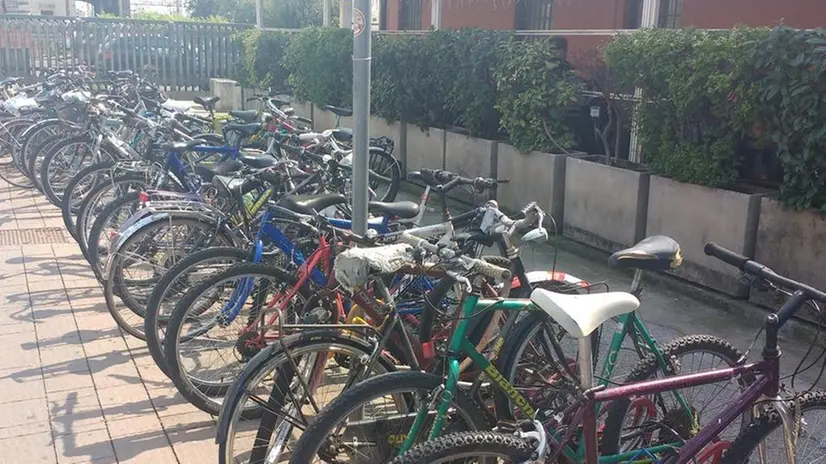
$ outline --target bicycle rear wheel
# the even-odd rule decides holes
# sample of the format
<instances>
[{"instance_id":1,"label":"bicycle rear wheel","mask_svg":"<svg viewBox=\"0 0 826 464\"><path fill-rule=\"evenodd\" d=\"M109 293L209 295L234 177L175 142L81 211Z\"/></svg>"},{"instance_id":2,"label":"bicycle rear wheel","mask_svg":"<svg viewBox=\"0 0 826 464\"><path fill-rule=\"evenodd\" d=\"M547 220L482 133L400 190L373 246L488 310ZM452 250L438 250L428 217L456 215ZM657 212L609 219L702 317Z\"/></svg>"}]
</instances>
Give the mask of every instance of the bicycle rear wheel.
<instances>
[{"instance_id":1,"label":"bicycle rear wheel","mask_svg":"<svg viewBox=\"0 0 826 464\"><path fill-rule=\"evenodd\" d=\"M261 328L269 300L279 296L283 296L298 283L294 276L272 266L243 262L211 276L185 294L173 311L164 340L165 357L169 366L169 373L180 393L202 411L218 414L224 396L247 362L264 347L267 341ZM297 291L290 300L283 301L285 322L295 321L309 297L306 288ZM275 328L269 328L268 332L275 332Z\"/></svg>"},{"instance_id":2,"label":"bicycle rear wheel","mask_svg":"<svg viewBox=\"0 0 826 464\"><path fill-rule=\"evenodd\" d=\"M212 246L225 246L232 243L232 238L210 221L185 217L176 217L172 216L148 223L133 231L113 251L105 270L104 285L104 297L110 313L121 328L131 335L143 339L145 307L151 292L155 285L171 266L191 253Z\"/></svg>"},{"instance_id":3,"label":"bicycle rear wheel","mask_svg":"<svg viewBox=\"0 0 826 464\"><path fill-rule=\"evenodd\" d=\"M163 343L169 319L176 304L181 300L188 290L196 286L205 279L249 258L249 251L233 247L214 247L196 252L181 260L169 269L154 287L147 304L143 330L150 354L158 367L168 377L169 368L164 353Z\"/></svg>"}]
</instances>

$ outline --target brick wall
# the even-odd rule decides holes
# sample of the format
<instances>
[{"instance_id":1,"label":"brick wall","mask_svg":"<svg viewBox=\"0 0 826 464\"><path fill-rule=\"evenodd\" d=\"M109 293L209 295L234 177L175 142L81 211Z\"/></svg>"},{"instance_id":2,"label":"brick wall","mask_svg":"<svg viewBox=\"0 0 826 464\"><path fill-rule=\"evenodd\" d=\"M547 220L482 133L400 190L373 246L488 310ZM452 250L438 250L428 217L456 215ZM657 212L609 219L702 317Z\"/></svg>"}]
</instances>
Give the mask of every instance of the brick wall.
<instances>
[{"instance_id":1,"label":"brick wall","mask_svg":"<svg viewBox=\"0 0 826 464\"><path fill-rule=\"evenodd\" d=\"M442 0L442 28L449 28L475 27L489 29L500 29L509 30L515 28L516 2L509 0ZM427 5L427 24L429 27L430 9L429 0L424 0Z\"/></svg>"},{"instance_id":2,"label":"brick wall","mask_svg":"<svg viewBox=\"0 0 826 464\"><path fill-rule=\"evenodd\" d=\"M682 25L703 28L729 28L738 24L750 26L770 26L782 24L798 28L814 28L826 26L826 1L820 0L685 0L683 8Z\"/></svg>"}]
</instances>

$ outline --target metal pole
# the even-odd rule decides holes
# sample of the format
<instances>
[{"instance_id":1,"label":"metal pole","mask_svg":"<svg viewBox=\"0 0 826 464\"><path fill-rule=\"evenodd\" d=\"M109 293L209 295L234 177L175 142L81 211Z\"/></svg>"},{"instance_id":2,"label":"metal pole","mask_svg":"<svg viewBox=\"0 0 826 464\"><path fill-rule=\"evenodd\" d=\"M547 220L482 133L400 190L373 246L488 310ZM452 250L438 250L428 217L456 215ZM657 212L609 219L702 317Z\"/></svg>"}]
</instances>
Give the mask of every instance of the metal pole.
<instances>
[{"instance_id":1,"label":"metal pole","mask_svg":"<svg viewBox=\"0 0 826 464\"><path fill-rule=\"evenodd\" d=\"M256 25L259 29L264 27L263 12L263 0L255 0L256 16Z\"/></svg>"},{"instance_id":2,"label":"metal pole","mask_svg":"<svg viewBox=\"0 0 826 464\"><path fill-rule=\"evenodd\" d=\"M660 0L643 0L643 4L641 20L641 27L646 28L655 28L659 26L660 4ZM631 126L629 154L630 160L636 162L642 162L641 146L639 142L638 127L636 115L632 115L633 119ZM637 99L639 105L643 97L642 90L636 87L634 94Z\"/></svg>"},{"instance_id":3,"label":"metal pole","mask_svg":"<svg viewBox=\"0 0 826 464\"><path fill-rule=\"evenodd\" d=\"M344 28L352 28L352 0L339 0L339 27Z\"/></svg>"},{"instance_id":4,"label":"metal pole","mask_svg":"<svg viewBox=\"0 0 826 464\"><path fill-rule=\"evenodd\" d=\"M323 0L323 25L326 26L330 26L331 20L331 1L333 0Z\"/></svg>"},{"instance_id":5,"label":"metal pole","mask_svg":"<svg viewBox=\"0 0 826 464\"><path fill-rule=\"evenodd\" d=\"M364 235L367 230L368 210L369 146L370 85L371 73L371 44L372 0L355 0L352 12L352 25L354 37L353 64L353 106L354 124L353 128L354 150L352 188L352 228L355 233Z\"/></svg>"},{"instance_id":6,"label":"metal pole","mask_svg":"<svg viewBox=\"0 0 826 464\"><path fill-rule=\"evenodd\" d=\"M442 0L431 0L431 27L437 30L441 28L442 18Z\"/></svg>"}]
</instances>

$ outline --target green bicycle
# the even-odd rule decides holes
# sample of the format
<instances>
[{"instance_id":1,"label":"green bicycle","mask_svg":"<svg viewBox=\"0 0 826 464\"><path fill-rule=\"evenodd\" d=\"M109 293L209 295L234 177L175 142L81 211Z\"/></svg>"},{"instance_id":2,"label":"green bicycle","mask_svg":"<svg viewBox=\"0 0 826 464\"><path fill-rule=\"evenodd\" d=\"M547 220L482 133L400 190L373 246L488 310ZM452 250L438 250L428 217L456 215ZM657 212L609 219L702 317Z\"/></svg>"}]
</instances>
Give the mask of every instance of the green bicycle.
<instances>
[{"instance_id":1,"label":"green bicycle","mask_svg":"<svg viewBox=\"0 0 826 464\"><path fill-rule=\"evenodd\" d=\"M396 372L369 379L346 391L319 413L296 445L291 463L307 463L318 457L327 462L385 462L406 451L415 443L459 430L487 430L493 425L490 414L473 392L478 390L484 376L504 400L497 401L496 412L500 419L515 409L519 416L540 421L552 430L556 412L581 392L582 376L593 378L592 340L579 334L579 356L578 363L570 363L568 357L559 355L559 335L539 337L547 342L545 363L548 368L541 385L537 379L529 389L515 386L511 370L503 369L513 358L506 349L495 364L464 336L470 320L486 311L526 311L528 316L541 315L546 324L566 315L561 312L551 314L525 299L481 299L478 293L470 291L463 298L445 356L446 377L422 372ZM682 337L660 348L633 310L640 304L635 296L628 293L604 293L589 295L569 295L536 289L534 295L550 299L557 305L569 308L583 305L617 309L615 313L602 320L585 321L594 330L607 320L618 317L621 326L614 335L599 381L606 386L610 381L623 340L629 336L640 342L640 352L650 351L631 373L676 375L680 369L675 357L695 351L712 352L721 362L731 366L739 362L742 356L733 346L723 340L708 336ZM621 431L629 428L625 420L628 404L623 410L610 408L602 438L603 454L611 454L599 462L612 463L628 461L636 451L618 451L629 441L636 445L642 440L652 445L651 452L677 447L686 436L674 437L657 431L657 426L680 432L651 418L631 416L641 426L640 433L620 439ZM614 255L614 259L638 270L633 287L638 289L643 269L660 270L679 264L679 245L666 237L653 237ZM649 402L665 417L679 410L690 425L698 423L697 410L682 392L670 392ZM483 375L471 384L460 381L460 366L465 355ZM517 319L520 327L536 326L527 318L510 317L502 331L509 344L526 345L507 324ZM573 462L582 462L585 450L580 446L566 449L564 455ZM487 267L487 277L508 278L501 268L492 271ZM449 274L468 289L472 288L465 277ZM499 422L500 431L510 425L507 420ZM476 271L476 267L465 263L463 268ZM652 412L650 403L640 411ZM693 426L683 433L689 435Z\"/></svg>"}]
</instances>

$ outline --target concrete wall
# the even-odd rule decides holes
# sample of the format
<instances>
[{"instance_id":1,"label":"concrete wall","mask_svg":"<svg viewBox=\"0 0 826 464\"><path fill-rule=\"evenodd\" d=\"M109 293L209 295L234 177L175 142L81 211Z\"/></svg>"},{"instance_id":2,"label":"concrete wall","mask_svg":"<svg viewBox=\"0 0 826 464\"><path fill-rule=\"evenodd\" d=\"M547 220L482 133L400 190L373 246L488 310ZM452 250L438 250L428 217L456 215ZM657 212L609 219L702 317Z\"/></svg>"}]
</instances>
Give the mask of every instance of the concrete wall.
<instances>
[{"instance_id":1,"label":"concrete wall","mask_svg":"<svg viewBox=\"0 0 826 464\"><path fill-rule=\"evenodd\" d=\"M608 251L614 251L633 244L644 237L648 198L649 174L620 168L589 161L581 158L569 157L566 161L563 233L577 240Z\"/></svg>"},{"instance_id":2,"label":"concrete wall","mask_svg":"<svg viewBox=\"0 0 826 464\"><path fill-rule=\"evenodd\" d=\"M674 271L675 275L739 297L746 297L749 289L737 280L739 270L715 258L706 256L703 250L706 242L713 241L726 248L750 257L754 256L757 223L759 216L760 196L678 182L664 177L651 176L646 235L668 235L680 243L684 260L683 265Z\"/></svg>"},{"instance_id":3,"label":"concrete wall","mask_svg":"<svg viewBox=\"0 0 826 464\"><path fill-rule=\"evenodd\" d=\"M213 95L221 98L216 104L216 110L220 112L224 112L243 107L241 96L241 88L237 86L237 82L233 80L228 79L210 78L210 90Z\"/></svg>"},{"instance_id":4,"label":"concrete wall","mask_svg":"<svg viewBox=\"0 0 826 464\"><path fill-rule=\"evenodd\" d=\"M408 171L419 170L423 168L436 169L444 169L444 153L446 141L445 131L440 129L432 128L426 131L415 125L408 124L406 127L406 168Z\"/></svg>"},{"instance_id":5,"label":"concrete wall","mask_svg":"<svg viewBox=\"0 0 826 464\"><path fill-rule=\"evenodd\" d=\"M551 214L559 227L562 227L564 206L566 155L549 154L540 152L522 153L514 147L503 143L499 143L497 155L497 178L509 180L509 182L500 184L497 190L497 199L502 207L512 211L517 211L531 201L537 201L541 207Z\"/></svg>"},{"instance_id":6,"label":"concrete wall","mask_svg":"<svg viewBox=\"0 0 826 464\"><path fill-rule=\"evenodd\" d=\"M761 199L759 222L754 255L756 260L768 266L779 273L821 289L826 289L826 226L826 220L820 213L813 211L798 211L786 210L776 200L765 197Z\"/></svg>"},{"instance_id":7,"label":"concrete wall","mask_svg":"<svg viewBox=\"0 0 826 464\"><path fill-rule=\"evenodd\" d=\"M297 116L305 117L306 118L313 119L313 106L311 103L305 102L292 101L291 104Z\"/></svg>"},{"instance_id":8,"label":"concrete wall","mask_svg":"<svg viewBox=\"0 0 826 464\"><path fill-rule=\"evenodd\" d=\"M493 160L496 155L497 142L489 140L471 137L453 132L445 131L446 142L445 147L445 170L458 173L466 177L491 177L496 173L493 164Z\"/></svg>"}]
</instances>

